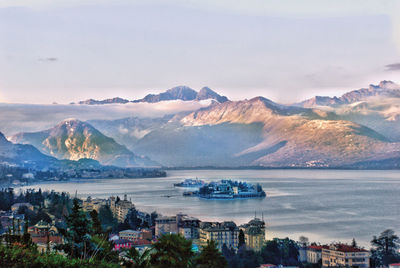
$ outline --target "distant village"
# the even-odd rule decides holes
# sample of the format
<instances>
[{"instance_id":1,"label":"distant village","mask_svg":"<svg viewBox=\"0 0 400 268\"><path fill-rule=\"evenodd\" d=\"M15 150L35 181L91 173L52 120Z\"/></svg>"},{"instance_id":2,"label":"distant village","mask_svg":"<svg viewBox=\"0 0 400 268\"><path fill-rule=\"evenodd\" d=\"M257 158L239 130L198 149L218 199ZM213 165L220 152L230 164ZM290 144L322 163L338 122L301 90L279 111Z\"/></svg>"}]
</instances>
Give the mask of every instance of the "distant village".
<instances>
[{"instance_id":1,"label":"distant village","mask_svg":"<svg viewBox=\"0 0 400 268\"><path fill-rule=\"evenodd\" d=\"M127 249L134 248L141 252L148 249L165 234L178 234L193 243L192 251L198 252L210 241L215 241L219 252L237 252L241 248L255 252L261 252L266 245L268 233L266 224L263 218L253 218L247 223L239 226L232 221L218 222L207 222L191 216L181 213L169 216L159 215L155 212L149 214L137 210L132 202L125 195L122 199L117 196L112 196L107 199L101 199L88 197L79 201L82 210L89 214L95 211L107 231L108 239L112 244L114 251L121 252ZM25 233L29 234L33 242L42 253L50 250L57 251L57 245L64 244L65 240L59 229L66 225L64 221L69 212L68 202L70 198L68 194L51 192L43 193L38 193L32 190L28 190L24 197L15 195L14 202L10 202L10 210L0 211L0 232L4 238L9 234L16 235ZM300 241L294 242L298 264L295 268L307 264L313 267L370 267L370 260L371 254L368 250L358 247L355 242L351 245L338 243L327 245L311 243L304 238ZM281 263L261 263L259 267L292 267ZM14 194L12 188L2 191L3 200L7 195ZM34 204L27 202L18 202L19 199L32 199ZM53 215L51 211L59 211ZM393 265L389 268L399 267ZM7 243L5 238L2 242Z\"/></svg>"}]
</instances>

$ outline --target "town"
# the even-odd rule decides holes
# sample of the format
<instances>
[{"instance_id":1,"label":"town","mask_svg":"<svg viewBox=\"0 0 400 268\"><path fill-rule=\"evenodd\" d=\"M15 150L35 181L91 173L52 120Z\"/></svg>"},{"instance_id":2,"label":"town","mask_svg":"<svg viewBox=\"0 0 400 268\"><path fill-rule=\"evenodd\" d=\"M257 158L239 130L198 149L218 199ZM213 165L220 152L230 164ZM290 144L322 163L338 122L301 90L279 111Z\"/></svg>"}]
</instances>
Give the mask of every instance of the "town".
<instances>
[{"instance_id":1,"label":"town","mask_svg":"<svg viewBox=\"0 0 400 268\"><path fill-rule=\"evenodd\" d=\"M50 262L52 258L64 258L67 264L79 263L79 267L90 267L95 264L101 267L117 267L122 264L127 267L169 267L161 254L171 254L182 262L185 258L181 254L201 267L356 267L382 267L397 268L400 260L399 247L399 240L392 230L386 230L377 237L373 237L371 242L372 248L368 249L358 246L355 238L350 244L336 243L324 245L314 242L310 243L307 238L301 237L296 241L286 238L271 238L264 217L250 219L247 224L237 225L234 221L209 222L181 213L168 216L160 215L156 212L146 213L138 210L126 194L121 198L113 195L107 199L91 198L79 199L66 193L46 192L32 190L16 193L12 187L0 190L0 231L1 235L0 256L0 264L18 264L18 259L11 260L11 252L18 255L18 248L24 247L36 253L35 258L40 256ZM211 260L217 263L201 266L202 262ZM171 267L188 267L176 265ZM138 265L147 263L148 266Z\"/></svg>"}]
</instances>

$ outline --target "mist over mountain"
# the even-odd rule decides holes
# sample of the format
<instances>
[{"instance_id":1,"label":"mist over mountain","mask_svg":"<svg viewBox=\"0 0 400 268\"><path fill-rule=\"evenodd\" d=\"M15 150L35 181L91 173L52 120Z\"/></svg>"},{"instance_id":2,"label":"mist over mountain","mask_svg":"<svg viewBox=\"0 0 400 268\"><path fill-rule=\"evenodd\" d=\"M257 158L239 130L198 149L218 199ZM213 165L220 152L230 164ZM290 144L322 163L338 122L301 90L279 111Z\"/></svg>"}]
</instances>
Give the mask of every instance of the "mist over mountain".
<instances>
[{"instance_id":1,"label":"mist over mountain","mask_svg":"<svg viewBox=\"0 0 400 268\"><path fill-rule=\"evenodd\" d=\"M204 166L227 167L255 166L268 167L346 167L365 168L369 165L376 166L380 163L390 166L396 167L395 161L400 157L400 101L398 84L388 81L383 81L377 85L347 93L340 97L317 97L293 106L280 104L263 97L258 97L248 100L228 101L208 88L203 88L199 93L187 87L178 87L157 95L150 95L136 103L114 104L118 107L129 105L161 105L175 101L179 104L193 103L211 99L215 101L199 108L172 113L157 117L148 117L134 113L133 116L102 119L101 115L86 122L66 120L54 127L43 131L17 134L11 137L11 141L33 144L44 153L62 159L74 159L87 158L98 159L101 163L124 166L151 165L155 162L170 167L195 167ZM114 105L95 105L100 111ZM71 107L90 107L83 105L71 105ZM152 161L138 155L148 156Z\"/></svg>"},{"instance_id":2,"label":"mist over mountain","mask_svg":"<svg viewBox=\"0 0 400 268\"><path fill-rule=\"evenodd\" d=\"M147 158L138 156L131 152L124 146L117 143L113 139L106 136L89 124L75 119L67 119L50 129L38 132L26 133L18 133L9 139L15 143L31 144L36 147L44 153L55 157L59 159L78 160L84 158L97 160L102 164L126 167L133 166L154 166L159 165Z\"/></svg>"},{"instance_id":3,"label":"mist over mountain","mask_svg":"<svg viewBox=\"0 0 400 268\"><path fill-rule=\"evenodd\" d=\"M126 122L131 121L129 134L137 133L131 137L126 134L121 142L136 152L147 155L151 158L167 166L257 166L280 167L330 167L339 166L368 159L372 161L400 154L399 144L368 127L343 119L335 112L312 108L305 108L278 104L263 97L259 97L249 100L228 102L209 106L196 111L183 113L157 121L145 121L149 124L144 125L140 119L119 121L96 121L99 130L106 129L111 137L117 134L120 138L121 129L126 129Z\"/></svg>"}]
</instances>

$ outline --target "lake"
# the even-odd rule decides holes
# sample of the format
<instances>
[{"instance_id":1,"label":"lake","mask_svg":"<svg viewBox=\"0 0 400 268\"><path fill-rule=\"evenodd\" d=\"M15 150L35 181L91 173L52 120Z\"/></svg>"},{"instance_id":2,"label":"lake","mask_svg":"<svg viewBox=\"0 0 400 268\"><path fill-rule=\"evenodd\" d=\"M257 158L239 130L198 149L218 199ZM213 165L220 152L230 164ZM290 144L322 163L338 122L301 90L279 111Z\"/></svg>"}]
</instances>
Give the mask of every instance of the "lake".
<instances>
[{"instance_id":1,"label":"lake","mask_svg":"<svg viewBox=\"0 0 400 268\"><path fill-rule=\"evenodd\" d=\"M45 190L65 191L73 195L77 190L78 197L92 197L107 198L112 195L119 195L122 199L124 194L128 196L139 210L149 212L156 211L164 215L173 215L180 212L197 217L201 220L213 220L217 221L232 220L239 224L249 221L256 215L261 218L263 216L267 224L267 238L280 237L289 237L297 240L300 235L306 236L312 241L319 241L325 243L334 242L351 242L353 237L362 245L368 247L373 235L377 235L382 231L388 228L394 229L396 233L400 234L400 171L310 170L182 170L178 171L168 171L167 178L125 179L106 179L48 183L43 183L27 186L22 189L33 188ZM263 199L229 200L205 200L194 197L182 197L183 189L176 188L172 185L186 178L197 178L207 181L225 179L243 180L252 183L260 183L267 194L267 198Z\"/></svg>"}]
</instances>

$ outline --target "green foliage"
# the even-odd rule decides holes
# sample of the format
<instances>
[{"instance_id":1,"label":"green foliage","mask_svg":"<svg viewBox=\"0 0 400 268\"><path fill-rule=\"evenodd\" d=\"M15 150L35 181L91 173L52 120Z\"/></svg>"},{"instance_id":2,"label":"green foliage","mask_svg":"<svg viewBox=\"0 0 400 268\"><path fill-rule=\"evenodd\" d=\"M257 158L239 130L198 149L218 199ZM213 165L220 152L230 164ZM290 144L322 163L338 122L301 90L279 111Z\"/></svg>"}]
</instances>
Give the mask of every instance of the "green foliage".
<instances>
[{"instance_id":1,"label":"green foliage","mask_svg":"<svg viewBox=\"0 0 400 268\"><path fill-rule=\"evenodd\" d=\"M102 228L101 223L99 219L98 214L96 210L92 210L90 213L91 221L92 219L93 230L93 234L101 234L102 232Z\"/></svg>"},{"instance_id":2,"label":"green foliage","mask_svg":"<svg viewBox=\"0 0 400 268\"><path fill-rule=\"evenodd\" d=\"M92 237L91 241L94 245L94 249L92 253L90 258L92 259L101 260L105 260L105 261L114 263L118 263L119 260L119 256L118 252L113 250L114 247L113 242L108 240L108 235L106 234L102 234L100 235L96 235Z\"/></svg>"},{"instance_id":3,"label":"green foliage","mask_svg":"<svg viewBox=\"0 0 400 268\"><path fill-rule=\"evenodd\" d=\"M60 229L60 231L63 235L67 243L58 247L64 250L69 256L76 257L87 258L92 251L94 247L91 242L91 223L87 217L85 212L80 208L79 200L75 198L73 201L73 206L71 214L67 218L66 222L67 226L67 229Z\"/></svg>"},{"instance_id":4,"label":"green foliage","mask_svg":"<svg viewBox=\"0 0 400 268\"><path fill-rule=\"evenodd\" d=\"M107 205L103 206L101 206L99 210L99 214L98 217L101 223L103 228L106 229L110 227L112 228L118 224L117 220L114 218L111 210L109 206Z\"/></svg>"},{"instance_id":5,"label":"green foliage","mask_svg":"<svg viewBox=\"0 0 400 268\"><path fill-rule=\"evenodd\" d=\"M26 267L39 268L43 267L66 268L79 268L81 267L86 268L92 267L103 268L107 268L120 267L117 265L112 263L108 263L104 261L87 260L77 259L69 259L63 256L54 253L46 254L41 254L33 247L20 247L22 246L17 244L11 247L6 247L0 244L0 267Z\"/></svg>"},{"instance_id":6,"label":"green foliage","mask_svg":"<svg viewBox=\"0 0 400 268\"><path fill-rule=\"evenodd\" d=\"M238 243L238 248L240 248L245 245L245 236L243 230L240 229L238 239L239 240Z\"/></svg>"},{"instance_id":7,"label":"green foliage","mask_svg":"<svg viewBox=\"0 0 400 268\"><path fill-rule=\"evenodd\" d=\"M153 244L153 248L154 252L151 256L151 263L152 267L157 267L161 268L168 267L182 268L186 268L191 266L191 261L194 255L192 251L192 242L186 239L180 235L174 234L164 234L157 243Z\"/></svg>"},{"instance_id":8,"label":"green foliage","mask_svg":"<svg viewBox=\"0 0 400 268\"><path fill-rule=\"evenodd\" d=\"M389 229L382 232L379 237L374 236L371 242L372 247L371 252L371 258L374 265L377 266L383 265L387 266L388 264L393 263L400 261L400 256L398 250L400 247L400 242L399 237L395 234L393 230Z\"/></svg>"},{"instance_id":9,"label":"green foliage","mask_svg":"<svg viewBox=\"0 0 400 268\"><path fill-rule=\"evenodd\" d=\"M197 267L202 268L223 268L228 267L228 265L227 261L223 255L219 251L216 245L215 241L207 241L207 245L203 248L201 252L197 257L195 261Z\"/></svg>"},{"instance_id":10,"label":"green foliage","mask_svg":"<svg viewBox=\"0 0 400 268\"><path fill-rule=\"evenodd\" d=\"M150 249L146 249L141 253L134 247L133 247L126 251L126 256L125 266L129 268L150 268L150 260L149 258L151 250Z\"/></svg>"}]
</instances>

